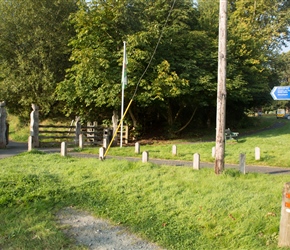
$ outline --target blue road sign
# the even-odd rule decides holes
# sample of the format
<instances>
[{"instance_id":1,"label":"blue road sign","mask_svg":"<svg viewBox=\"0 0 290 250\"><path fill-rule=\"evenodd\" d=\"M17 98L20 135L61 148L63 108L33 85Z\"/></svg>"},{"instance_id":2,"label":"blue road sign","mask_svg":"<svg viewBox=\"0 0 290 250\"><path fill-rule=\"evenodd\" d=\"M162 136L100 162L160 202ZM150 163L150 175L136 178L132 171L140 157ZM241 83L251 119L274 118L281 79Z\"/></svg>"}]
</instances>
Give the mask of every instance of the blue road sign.
<instances>
[{"instance_id":1,"label":"blue road sign","mask_svg":"<svg viewBox=\"0 0 290 250\"><path fill-rule=\"evenodd\" d=\"M272 90L270 94L271 94L272 98L275 100L290 100L290 86L275 86Z\"/></svg>"}]
</instances>

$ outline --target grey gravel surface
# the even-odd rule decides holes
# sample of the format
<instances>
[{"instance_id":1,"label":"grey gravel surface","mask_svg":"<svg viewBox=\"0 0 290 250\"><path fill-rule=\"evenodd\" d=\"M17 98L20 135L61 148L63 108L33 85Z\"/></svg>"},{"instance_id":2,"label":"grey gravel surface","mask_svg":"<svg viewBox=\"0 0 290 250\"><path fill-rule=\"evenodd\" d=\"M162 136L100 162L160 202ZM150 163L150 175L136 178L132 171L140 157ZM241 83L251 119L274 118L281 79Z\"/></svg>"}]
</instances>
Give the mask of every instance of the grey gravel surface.
<instances>
[{"instance_id":1,"label":"grey gravel surface","mask_svg":"<svg viewBox=\"0 0 290 250\"><path fill-rule=\"evenodd\" d=\"M128 232L124 227L120 226L116 226L112 225L109 221L97 218L91 215L86 212L77 210L71 207L69 207L60 211L57 215L57 220L61 225L65 225L64 232L70 237L74 238L79 245L87 246L89 249L96 250L159 250L163 249L156 245L146 241Z\"/></svg>"}]
</instances>

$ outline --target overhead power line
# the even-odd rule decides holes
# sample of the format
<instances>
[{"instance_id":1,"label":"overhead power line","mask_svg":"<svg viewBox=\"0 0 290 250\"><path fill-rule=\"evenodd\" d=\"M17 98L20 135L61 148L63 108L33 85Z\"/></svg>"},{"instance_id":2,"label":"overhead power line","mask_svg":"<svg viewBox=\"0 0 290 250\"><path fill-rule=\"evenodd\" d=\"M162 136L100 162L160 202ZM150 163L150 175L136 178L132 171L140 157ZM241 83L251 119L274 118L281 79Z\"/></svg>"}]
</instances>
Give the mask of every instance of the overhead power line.
<instances>
[{"instance_id":1,"label":"overhead power line","mask_svg":"<svg viewBox=\"0 0 290 250\"><path fill-rule=\"evenodd\" d=\"M110 148L112 144L125 117L133 101L133 100L137 93L137 91L141 81L145 75L150 66L155 55L158 47L162 38L163 33L165 28L166 27L170 16L174 8L176 1L177 0L174 0L171 6L162 29L155 47L147 66L142 74L139 79L136 86L135 90L131 99L125 111L113 136L105 152L104 157L104 159L107 155ZM122 130L121 133L123 132Z\"/></svg>"}]
</instances>

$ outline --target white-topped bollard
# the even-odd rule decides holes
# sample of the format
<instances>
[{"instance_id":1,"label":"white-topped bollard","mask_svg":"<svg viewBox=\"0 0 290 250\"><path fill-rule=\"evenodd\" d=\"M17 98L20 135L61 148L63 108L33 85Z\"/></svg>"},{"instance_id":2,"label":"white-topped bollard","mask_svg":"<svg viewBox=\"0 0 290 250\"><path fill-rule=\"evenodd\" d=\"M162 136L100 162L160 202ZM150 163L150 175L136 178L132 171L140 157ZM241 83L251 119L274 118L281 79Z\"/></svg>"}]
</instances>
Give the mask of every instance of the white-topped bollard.
<instances>
[{"instance_id":1,"label":"white-topped bollard","mask_svg":"<svg viewBox=\"0 0 290 250\"><path fill-rule=\"evenodd\" d=\"M260 160L260 148L259 147L255 147L255 160Z\"/></svg>"},{"instance_id":2,"label":"white-topped bollard","mask_svg":"<svg viewBox=\"0 0 290 250\"><path fill-rule=\"evenodd\" d=\"M108 146L108 140L107 139L103 139L103 146L106 150Z\"/></svg>"},{"instance_id":3,"label":"white-topped bollard","mask_svg":"<svg viewBox=\"0 0 290 250\"><path fill-rule=\"evenodd\" d=\"M149 161L149 152L145 151L142 153L142 163L145 163Z\"/></svg>"},{"instance_id":4,"label":"white-topped bollard","mask_svg":"<svg viewBox=\"0 0 290 250\"><path fill-rule=\"evenodd\" d=\"M215 147L212 147L212 157L215 158L216 152Z\"/></svg>"},{"instance_id":5,"label":"white-topped bollard","mask_svg":"<svg viewBox=\"0 0 290 250\"><path fill-rule=\"evenodd\" d=\"M136 154L140 154L140 144L141 143L137 142L135 144L135 152Z\"/></svg>"},{"instance_id":6,"label":"white-topped bollard","mask_svg":"<svg viewBox=\"0 0 290 250\"><path fill-rule=\"evenodd\" d=\"M198 170L200 169L200 155L197 153L196 152L193 156L193 169Z\"/></svg>"},{"instance_id":7,"label":"white-topped bollard","mask_svg":"<svg viewBox=\"0 0 290 250\"><path fill-rule=\"evenodd\" d=\"M99 159L102 160L104 159L105 149L104 147L100 147L99 150Z\"/></svg>"},{"instance_id":8,"label":"white-topped bollard","mask_svg":"<svg viewBox=\"0 0 290 250\"><path fill-rule=\"evenodd\" d=\"M61 156L67 156L67 143L66 142L62 142L61 145Z\"/></svg>"},{"instance_id":9,"label":"white-topped bollard","mask_svg":"<svg viewBox=\"0 0 290 250\"><path fill-rule=\"evenodd\" d=\"M82 149L83 149L84 139L83 138L83 134L80 134L79 137L79 148Z\"/></svg>"},{"instance_id":10,"label":"white-topped bollard","mask_svg":"<svg viewBox=\"0 0 290 250\"><path fill-rule=\"evenodd\" d=\"M34 137L30 136L28 138L28 151L31 151L33 148L33 138Z\"/></svg>"},{"instance_id":11,"label":"white-topped bollard","mask_svg":"<svg viewBox=\"0 0 290 250\"><path fill-rule=\"evenodd\" d=\"M175 156L177 155L177 147L178 146L174 145L172 147L172 155Z\"/></svg>"}]
</instances>

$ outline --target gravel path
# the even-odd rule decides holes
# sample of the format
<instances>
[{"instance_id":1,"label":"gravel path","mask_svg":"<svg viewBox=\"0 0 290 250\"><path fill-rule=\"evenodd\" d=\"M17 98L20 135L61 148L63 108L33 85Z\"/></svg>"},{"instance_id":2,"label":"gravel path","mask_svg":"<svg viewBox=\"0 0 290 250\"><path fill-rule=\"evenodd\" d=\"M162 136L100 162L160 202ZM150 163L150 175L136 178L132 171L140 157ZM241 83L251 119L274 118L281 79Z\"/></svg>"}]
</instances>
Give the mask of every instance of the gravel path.
<instances>
[{"instance_id":1,"label":"gravel path","mask_svg":"<svg viewBox=\"0 0 290 250\"><path fill-rule=\"evenodd\" d=\"M141 249L146 250L160 250L163 249L158 246L143 240L135 235L128 232L124 227L120 226L114 226L108 221L101 219L96 218L93 216L85 212L77 210L71 207L69 207L60 211L57 215L58 222L62 225L66 225L64 232L70 237L72 237L76 240L77 244L86 246L90 249L95 250L137 250Z\"/></svg>"}]
</instances>

